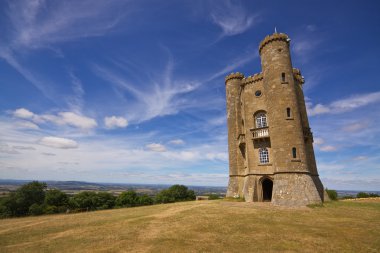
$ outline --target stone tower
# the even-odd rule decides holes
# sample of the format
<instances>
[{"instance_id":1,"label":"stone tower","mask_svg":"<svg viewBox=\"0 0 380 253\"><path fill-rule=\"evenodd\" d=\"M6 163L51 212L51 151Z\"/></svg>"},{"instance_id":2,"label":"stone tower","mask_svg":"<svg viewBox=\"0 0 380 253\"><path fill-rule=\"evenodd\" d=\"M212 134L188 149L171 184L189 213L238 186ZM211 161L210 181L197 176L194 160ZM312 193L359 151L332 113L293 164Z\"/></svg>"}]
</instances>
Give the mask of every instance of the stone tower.
<instances>
[{"instance_id":1,"label":"stone tower","mask_svg":"<svg viewBox=\"0 0 380 253\"><path fill-rule=\"evenodd\" d=\"M227 193L227 197L244 197L246 201L270 201L275 205L298 206L323 202L324 189L318 175L313 147L313 136L309 126L302 86L305 82L299 70L292 67L289 45L290 39L286 34L275 33L265 38L260 44L259 51L261 58L262 72L246 77L240 73L232 73L225 78L226 90L229 159L229 181Z\"/></svg>"}]
</instances>

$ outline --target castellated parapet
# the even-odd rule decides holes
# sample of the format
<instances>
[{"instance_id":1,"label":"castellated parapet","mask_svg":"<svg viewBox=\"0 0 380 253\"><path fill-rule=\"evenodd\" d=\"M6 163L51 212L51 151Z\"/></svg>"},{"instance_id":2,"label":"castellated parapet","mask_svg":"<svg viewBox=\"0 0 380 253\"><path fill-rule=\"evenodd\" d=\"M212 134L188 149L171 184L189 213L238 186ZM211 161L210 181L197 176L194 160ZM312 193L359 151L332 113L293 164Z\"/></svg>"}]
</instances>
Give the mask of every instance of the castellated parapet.
<instances>
[{"instance_id":1,"label":"castellated parapet","mask_svg":"<svg viewBox=\"0 0 380 253\"><path fill-rule=\"evenodd\" d=\"M300 70L292 67L290 52L289 48L290 40L286 34L276 33L267 37L260 43L259 50L261 58L262 72L246 77L241 73L232 73L225 78L226 90L228 137L229 159L229 183L226 197L243 197L250 202L270 201L275 205L298 206L323 202L324 190L318 175L313 147L313 137L308 120L302 87L305 82Z\"/></svg>"}]
</instances>

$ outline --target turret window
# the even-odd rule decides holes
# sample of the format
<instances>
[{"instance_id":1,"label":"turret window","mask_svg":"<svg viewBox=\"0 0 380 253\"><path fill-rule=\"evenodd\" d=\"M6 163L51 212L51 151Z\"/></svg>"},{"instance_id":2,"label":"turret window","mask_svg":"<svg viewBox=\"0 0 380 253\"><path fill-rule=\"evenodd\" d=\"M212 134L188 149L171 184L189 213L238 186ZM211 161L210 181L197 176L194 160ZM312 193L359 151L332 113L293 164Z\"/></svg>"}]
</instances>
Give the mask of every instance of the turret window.
<instances>
[{"instance_id":1,"label":"turret window","mask_svg":"<svg viewBox=\"0 0 380 253\"><path fill-rule=\"evenodd\" d=\"M267 121L267 117L265 113L263 112L256 114L256 128L263 128L268 126Z\"/></svg>"},{"instance_id":2,"label":"turret window","mask_svg":"<svg viewBox=\"0 0 380 253\"><path fill-rule=\"evenodd\" d=\"M291 109L289 107L286 109L287 117L290 118L291 116Z\"/></svg>"},{"instance_id":3,"label":"turret window","mask_svg":"<svg viewBox=\"0 0 380 253\"><path fill-rule=\"evenodd\" d=\"M293 158L297 158L297 151L295 147L293 147L292 150L292 154Z\"/></svg>"},{"instance_id":4,"label":"turret window","mask_svg":"<svg viewBox=\"0 0 380 253\"><path fill-rule=\"evenodd\" d=\"M259 151L259 158L260 164L264 164L269 163L269 153L267 148L260 148Z\"/></svg>"},{"instance_id":5,"label":"turret window","mask_svg":"<svg viewBox=\"0 0 380 253\"><path fill-rule=\"evenodd\" d=\"M286 82L286 77L284 71L281 75L281 80L283 83Z\"/></svg>"}]
</instances>

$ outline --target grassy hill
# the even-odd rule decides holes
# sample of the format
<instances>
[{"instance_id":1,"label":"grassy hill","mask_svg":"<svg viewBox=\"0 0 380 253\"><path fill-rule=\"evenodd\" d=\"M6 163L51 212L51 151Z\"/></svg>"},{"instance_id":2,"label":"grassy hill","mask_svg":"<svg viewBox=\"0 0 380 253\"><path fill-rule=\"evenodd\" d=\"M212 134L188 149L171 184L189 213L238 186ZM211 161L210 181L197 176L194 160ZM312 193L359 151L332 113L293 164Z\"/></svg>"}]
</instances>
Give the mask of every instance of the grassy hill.
<instances>
[{"instance_id":1,"label":"grassy hill","mask_svg":"<svg viewBox=\"0 0 380 253\"><path fill-rule=\"evenodd\" d=\"M53 215L0 220L0 252L285 252L380 252L380 200L344 201L328 203L323 207L291 209L271 206L265 203L251 203L220 201L211 201L189 202L101 211L66 215Z\"/></svg>"}]
</instances>

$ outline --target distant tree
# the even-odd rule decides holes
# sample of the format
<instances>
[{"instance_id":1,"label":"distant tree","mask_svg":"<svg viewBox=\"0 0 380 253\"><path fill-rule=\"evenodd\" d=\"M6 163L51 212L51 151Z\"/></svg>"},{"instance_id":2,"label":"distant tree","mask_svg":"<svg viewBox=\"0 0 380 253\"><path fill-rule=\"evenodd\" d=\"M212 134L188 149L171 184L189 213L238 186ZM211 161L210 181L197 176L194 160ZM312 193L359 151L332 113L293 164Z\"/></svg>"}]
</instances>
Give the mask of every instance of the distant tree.
<instances>
[{"instance_id":1,"label":"distant tree","mask_svg":"<svg viewBox=\"0 0 380 253\"><path fill-rule=\"evenodd\" d=\"M135 206L139 203L137 194L136 192L132 190L128 190L128 191L123 192L117 197L116 201L116 205L120 207L130 207Z\"/></svg>"},{"instance_id":2,"label":"distant tree","mask_svg":"<svg viewBox=\"0 0 380 253\"><path fill-rule=\"evenodd\" d=\"M331 190L326 188L326 191L330 199L331 200L335 201L336 199L337 201L338 195L336 190Z\"/></svg>"},{"instance_id":3,"label":"distant tree","mask_svg":"<svg viewBox=\"0 0 380 253\"><path fill-rule=\"evenodd\" d=\"M357 198L368 198L370 195L368 193L364 192L360 192L358 193L357 194Z\"/></svg>"},{"instance_id":4,"label":"distant tree","mask_svg":"<svg viewBox=\"0 0 380 253\"><path fill-rule=\"evenodd\" d=\"M369 193L369 197L379 197L379 195L375 193Z\"/></svg>"},{"instance_id":5,"label":"distant tree","mask_svg":"<svg viewBox=\"0 0 380 253\"><path fill-rule=\"evenodd\" d=\"M65 212L67 210L65 206L65 208L59 207L52 205L43 205L43 213L46 214L52 214Z\"/></svg>"},{"instance_id":6,"label":"distant tree","mask_svg":"<svg viewBox=\"0 0 380 253\"><path fill-rule=\"evenodd\" d=\"M57 189L52 189L47 191L46 190L45 200L44 202L46 205L59 207L62 206L67 206L68 204L69 196L68 198L67 194Z\"/></svg>"},{"instance_id":7,"label":"distant tree","mask_svg":"<svg viewBox=\"0 0 380 253\"><path fill-rule=\"evenodd\" d=\"M0 199L0 217L3 218L11 217L16 215L15 212L16 209L17 211L17 205L16 200L15 193L10 193L8 196Z\"/></svg>"},{"instance_id":8,"label":"distant tree","mask_svg":"<svg viewBox=\"0 0 380 253\"><path fill-rule=\"evenodd\" d=\"M69 203L71 208L77 209L96 210L97 208L97 196L96 192L88 191L84 191L74 195L70 200Z\"/></svg>"},{"instance_id":9,"label":"distant tree","mask_svg":"<svg viewBox=\"0 0 380 253\"><path fill-rule=\"evenodd\" d=\"M175 202L175 200L174 195L173 197L168 189L163 189L165 190L161 190L155 197L155 203L171 203Z\"/></svg>"},{"instance_id":10,"label":"distant tree","mask_svg":"<svg viewBox=\"0 0 380 253\"><path fill-rule=\"evenodd\" d=\"M116 202L116 197L111 194L107 192L98 192L96 198L97 196L97 205L96 203L97 209L110 209L114 207Z\"/></svg>"},{"instance_id":11,"label":"distant tree","mask_svg":"<svg viewBox=\"0 0 380 253\"><path fill-rule=\"evenodd\" d=\"M193 200L196 198L195 194L193 190L188 190L187 186L181 185L174 185L166 189L161 191L156 195L155 202L158 203L169 203L178 201L182 201Z\"/></svg>"},{"instance_id":12,"label":"distant tree","mask_svg":"<svg viewBox=\"0 0 380 253\"><path fill-rule=\"evenodd\" d=\"M0 208L3 216L23 216L29 214L30 208L33 204L39 205L43 204L45 196L46 185L45 183L41 183L37 181L33 181L33 182L26 184L22 186L13 193L12 193L2 201L2 207Z\"/></svg>"},{"instance_id":13,"label":"distant tree","mask_svg":"<svg viewBox=\"0 0 380 253\"><path fill-rule=\"evenodd\" d=\"M153 198L146 194L142 194L144 195L138 196L138 204L141 205L152 205L154 202Z\"/></svg>"},{"instance_id":14,"label":"distant tree","mask_svg":"<svg viewBox=\"0 0 380 253\"><path fill-rule=\"evenodd\" d=\"M32 204L29 208L29 214L32 215L40 215L44 213L44 210L43 205L40 205L36 203Z\"/></svg>"}]
</instances>

